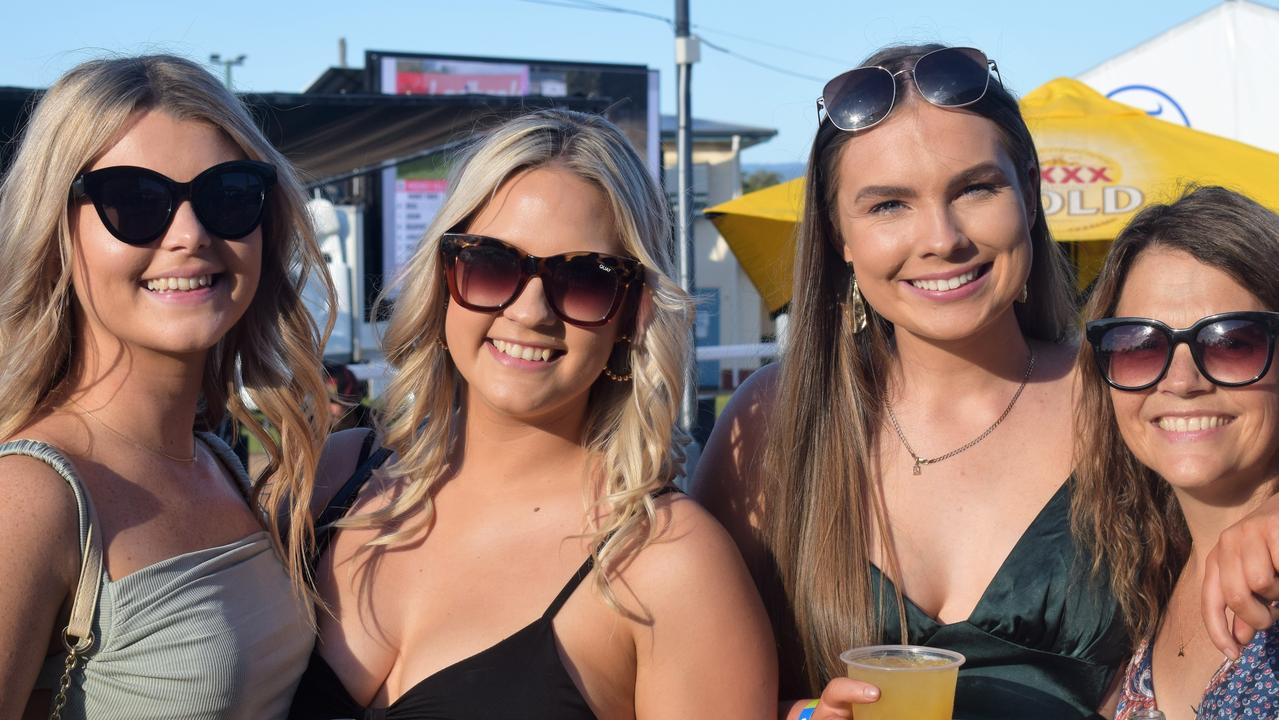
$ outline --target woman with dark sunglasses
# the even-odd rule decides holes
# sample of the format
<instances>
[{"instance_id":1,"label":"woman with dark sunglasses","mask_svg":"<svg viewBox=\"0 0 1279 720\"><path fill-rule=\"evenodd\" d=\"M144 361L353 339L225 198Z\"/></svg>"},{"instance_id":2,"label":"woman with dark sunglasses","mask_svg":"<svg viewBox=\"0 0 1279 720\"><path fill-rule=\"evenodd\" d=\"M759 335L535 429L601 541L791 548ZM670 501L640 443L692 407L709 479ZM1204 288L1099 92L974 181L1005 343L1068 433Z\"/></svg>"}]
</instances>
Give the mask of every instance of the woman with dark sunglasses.
<instances>
[{"instance_id":1,"label":"woman with dark sunglasses","mask_svg":"<svg viewBox=\"0 0 1279 720\"><path fill-rule=\"evenodd\" d=\"M35 108L0 192L0 440L0 621L0 716L77 718L283 718L315 637L302 549L310 525L307 501L326 427L319 332L300 299L301 285L316 272L327 282L298 183L285 159L262 137L244 107L218 80L194 63L165 55L87 62L56 81ZM251 429L270 455L272 492L253 486L230 450L210 432L227 413ZM245 396L255 404L266 424L247 411Z\"/></svg>"},{"instance_id":2,"label":"woman with dark sunglasses","mask_svg":"<svg viewBox=\"0 0 1279 720\"><path fill-rule=\"evenodd\" d=\"M1109 582L1133 636L1141 641L1124 677L1117 718L1125 720L1138 710L1157 707L1170 719L1279 717L1279 632L1271 628L1258 633L1236 657L1223 660L1200 620L1201 587L1209 553L1223 531L1274 495L1279 476L1279 376L1273 357L1279 322L1279 288L1273 280L1279 261L1279 217L1243 196L1216 186L1196 189L1175 202L1145 208L1115 240L1086 311L1088 343L1080 349L1081 391L1076 499L1078 528L1099 550L1094 567L1108 569ZM1261 572L1274 573L1268 559Z\"/></svg>"},{"instance_id":3,"label":"woman with dark sunglasses","mask_svg":"<svg viewBox=\"0 0 1279 720\"><path fill-rule=\"evenodd\" d=\"M762 606L731 540L708 514L669 486L682 464L676 414L689 360L690 300L671 280L669 215L661 192L622 133L602 118L563 111L542 111L509 121L480 139L455 165L450 193L397 284L384 349L396 373L387 395L378 438L360 430L335 435L325 452L319 484L332 498L320 519L317 588L332 614L320 615L318 648L296 694L292 718L556 718L770 717L776 698L775 655Z\"/></svg>"},{"instance_id":4,"label":"woman with dark sunglasses","mask_svg":"<svg viewBox=\"0 0 1279 720\"><path fill-rule=\"evenodd\" d=\"M805 203L798 235L788 345L781 363L758 372L736 395L714 429L694 485L696 493L737 538L769 607L781 647L782 697L820 697L820 701L782 707L790 718L856 717L855 706L876 699L878 689L843 678L842 649L897 641L963 652L955 714L965 718L1080 718L1102 707L1114 670L1129 651L1112 599L1071 575L1072 565L1088 565L1068 533L1071 439L1072 300L1062 256L1050 240L1038 191L1038 160L1018 107L980 50L931 46L886 48L827 84L819 104L820 122L809 162Z\"/></svg>"}]
</instances>

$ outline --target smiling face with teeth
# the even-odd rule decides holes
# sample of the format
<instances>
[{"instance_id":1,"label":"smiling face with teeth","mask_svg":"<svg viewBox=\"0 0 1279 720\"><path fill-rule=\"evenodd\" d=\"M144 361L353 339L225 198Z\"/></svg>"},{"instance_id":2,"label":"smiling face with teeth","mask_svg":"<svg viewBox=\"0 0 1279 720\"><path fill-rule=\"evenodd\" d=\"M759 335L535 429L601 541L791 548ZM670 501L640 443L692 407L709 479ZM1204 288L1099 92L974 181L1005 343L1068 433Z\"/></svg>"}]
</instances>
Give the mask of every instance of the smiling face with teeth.
<instances>
[{"instance_id":1,"label":"smiling face with teeth","mask_svg":"<svg viewBox=\"0 0 1279 720\"><path fill-rule=\"evenodd\" d=\"M906 105L882 124L849 139L839 156L836 219L845 260L851 263L865 301L900 331L938 340L971 339L993 323L1015 321L1013 306L1029 276L1032 257L1030 230L1034 188L1028 178L1033 170L1015 167L995 123L974 113L938 108L910 96Z\"/></svg>"},{"instance_id":2,"label":"smiling face with teeth","mask_svg":"<svg viewBox=\"0 0 1279 720\"><path fill-rule=\"evenodd\" d=\"M1202 499L1235 504L1254 493L1276 475L1279 443L1279 378L1275 366L1258 382L1242 387L1221 387L1210 382L1199 373L1186 345L1178 345L1165 378L1150 389L1135 392L1110 390L1117 426L1132 454L1181 492L1194 494ZM1232 310L1271 310L1224 271L1201 262L1186 253L1156 246L1138 256L1125 280L1113 316L1154 318L1176 328L1187 327L1204 316Z\"/></svg>"},{"instance_id":3,"label":"smiling face with teeth","mask_svg":"<svg viewBox=\"0 0 1279 720\"><path fill-rule=\"evenodd\" d=\"M80 328L94 340L93 346L108 352L116 345L174 355L201 355L223 338L245 312L256 291L261 271L262 236L260 227L242 239L230 241L213 236L198 221L188 201L181 204L164 236L146 246L127 245L109 234L90 202L72 206L73 252L72 275ZM187 181L216 164L244 158L244 153L217 128L201 122L180 120L162 111L140 112L121 137L87 170L126 165L148 168L179 181Z\"/></svg>"},{"instance_id":4,"label":"smiling face with teeth","mask_svg":"<svg viewBox=\"0 0 1279 720\"><path fill-rule=\"evenodd\" d=\"M445 320L445 336L453 363L467 384L468 412L491 411L501 416L534 422L556 421L583 422L591 388L600 377L614 345L625 310L601 327L581 327L560 321L548 305L541 279L532 277L514 302L498 313L475 312L449 302ZM519 172L504 183L464 230L500 239L526 253L544 257L568 252L589 251L625 256L603 192L565 167L553 164Z\"/></svg>"}]
</instances>

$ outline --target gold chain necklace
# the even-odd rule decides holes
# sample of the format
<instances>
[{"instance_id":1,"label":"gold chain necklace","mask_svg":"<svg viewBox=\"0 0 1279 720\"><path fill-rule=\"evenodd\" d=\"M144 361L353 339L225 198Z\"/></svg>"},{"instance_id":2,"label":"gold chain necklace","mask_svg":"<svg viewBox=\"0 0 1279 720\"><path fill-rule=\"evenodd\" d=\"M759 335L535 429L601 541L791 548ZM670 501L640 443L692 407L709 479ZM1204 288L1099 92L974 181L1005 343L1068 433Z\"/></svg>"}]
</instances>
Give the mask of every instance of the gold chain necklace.
<instances>
[{"instance_id":1,"label":"gold chain necklace","mask_svg":"<svg viewBox=\"0 0 1279 720\"><path fill-rule=\"evenodd\" d=\"M955 456L977 445L987 437L1005 420L1012 410L1026 386L1035 366L1035 352L1031 348L1028 363L1020 384L1009 403L1000 416L984 431L974 439L955 449L942 455L931 458L922 457L915 452L905 436L893 411L891 402L886 400L885 405L892 425L900 441L914 462L912 474L918 476L922 474L922 466L937 463Z\"/></svg>"},{"instance_id":2,"label":"gold chain necklace","mask_svg":"<svg viewBox=\"0 0 1279 720\"><path fill-rule=\"evenodd\" d=\"M1173 621L1171 629L1175 634L1175 643L1177 647L1177 657L1184 658L1187 646L1193 642L1198 634L1193 632L1187 635L1183 616L1186 612L1185 608L1189 609L1192 618L1191 625L1195 626L1199 608L1194 605L1191 600L1185 599L1185 595L1193 590L1182 590L1183 587L1192 588L1197 588L1199 584L1198 577L1198 572L1188 578L1180 578L1169 598L1169 604L1165 609L1165 615ZM1175 615L1169 611L1174 596L1180 601L1178 607L1181 611ZM1188 566L1194 560L1186 562ZM1190 571L1186 568L1182 573Z\"/></svg>"},{"instance_id":3,"label":"gold chain necklace","mask_svg":"<svg viewBox=\"0 0 1279 720\"><path fill-rule=\"evenodd\" d=\"M180 457L171 455L157 449L147 446L124 434L117 430L72 398L68 398L73 405L114 435L132 445L138 449L167 459L176 462L189 464L195 462L196 458L194 454L188 457Z\"/></svg>"}]
</instances>

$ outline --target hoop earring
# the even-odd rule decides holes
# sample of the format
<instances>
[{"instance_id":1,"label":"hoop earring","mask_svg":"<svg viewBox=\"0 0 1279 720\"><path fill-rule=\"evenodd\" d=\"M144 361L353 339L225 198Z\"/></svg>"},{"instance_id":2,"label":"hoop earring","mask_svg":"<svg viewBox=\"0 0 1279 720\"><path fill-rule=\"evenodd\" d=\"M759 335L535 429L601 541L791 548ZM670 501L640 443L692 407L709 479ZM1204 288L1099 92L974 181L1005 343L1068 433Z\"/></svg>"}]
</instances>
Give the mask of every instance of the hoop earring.
<instances>
[{"instance_id":1,"label":"hoop earring","mask_svg":"<svg viewBox=\"0 0 1279 720\"><path fill-rule=\"evenodd\" d=\"M855 276L853 272L851 263L849 263L850 281L849 299L846 311L850 313L849 318L851 322L852 331L854 335L859 334L867 328L868 320L866 307Z\"/></svg>"},{"instance_id":2,"label":"hoop earring","mask_svg":"<svg viewBox=\"0 0 1279 720\"><path fill-rule=\"evenodd\" d=\"M603 369L603 373L611 382L628 382L632 380L633 376L629 361L630 349L630 337L623 335L617 339L609 358ZM615 359L625 359L624 369L619 372L612 369ZM618 350L622 345L626 345L624 350Z\"/></svg>"},{"instance_id":3,"label":"hoop earring","mask_svg":"<svg viewBox=\"0 0 1279 720\"><path fill-rule=\"evenodd\" d=\"M1028 284L1024 284L1017 301L1022 304L1027 304L1029 295L1028 292Z\"/></svg>"}]
</instances>

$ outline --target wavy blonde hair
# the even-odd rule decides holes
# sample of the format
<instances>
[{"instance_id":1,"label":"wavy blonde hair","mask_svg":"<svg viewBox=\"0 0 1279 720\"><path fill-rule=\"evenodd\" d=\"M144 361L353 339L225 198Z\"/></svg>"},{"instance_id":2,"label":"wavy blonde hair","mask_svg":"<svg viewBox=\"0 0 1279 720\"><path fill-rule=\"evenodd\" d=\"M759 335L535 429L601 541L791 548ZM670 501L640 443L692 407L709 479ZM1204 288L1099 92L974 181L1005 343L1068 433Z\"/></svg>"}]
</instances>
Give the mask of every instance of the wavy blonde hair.
<instances>
[{"instance_id":1,"label":"wavy blonde hair","mask_svg":"<svg viewBox=\"0 0 1279 720\"><path fill-rule=\"evenodd\" d=\"M763 541L771 553L787 606L769 608L784 649L803 661L784 668L783 692L819 693L827 681L846 672L838 653L850 646L876 644L883 639L882 614L877 612L883 588L873 587L869 570L874 523L883 529L888 571L899 578L871 460L884 419L884 399L892 353L893 325L867 305L868 327L860 333L853 333L850 301L851 273L840 251L842 240L836 215L840 158L846 143L855 135L824 120L818 128L808 164L804 205L797 231L788 346L781 360L775 407L769 421L765 454ZM1067 261L1051 239L1036 186L1030 237L1033 253L1026 303L1015 306L1019 324L1024 336L1059 343L1073 331L1074 308ZM1014 97L994 81L980 101L957 111L975 114L993 122L1014 165L1038 175L1038 155ZM879 65L896 73L898 99L917 93L907 71L919 57L943 45L887 46L860 64ZM896 588L899 626L906 627L900 588Z\"/></svg>"},{"instance_id":2,"label":"wavy blonde hair","mask_svg":"<svg viewBox=\"0 0 1279 720\"><path fill-rule=\"evenodd\" d=\"M671 481L682 465L684 437L675 421L689 366L691 306L687 295L672 281L671 222L665 197L619 129L602 117L561 110L542 110L511 119L481 137L463 153L450 176L448 196L391 291L399 291L383 343L388 362L397 371L385 395L385 415L381 418L382 440L399 458L384 471L389 478L406 480L405 489L385 509L345 519L341 525L384 529L369 545L387 546L407 538L416 526L429 525L434 515L433 494L448 471L448 455L459 431L454 421L464 383L442 343L447 293L439 260L440 235L463 225L481 211L504 181L523 171L554 164L592 184L605 196L624 252L644 264L643 296L629 353L632 382L619 384L600 377L591 390L583 443L596 456L603 489L596 501L604 517L593 529L598 584L610 601L607 572L650 541L656 512L651 493Z\"/></svg>"},{"instance_id":3,"label":"wavy blonde hair","mask_svg":"<svg viewBox=\"0 0 1279 720\"><path fill-rule=\"evenodd\" d=\"M1092 552L1094 577L1107 578L1133 638L1140 639L1152 636L1178 577L1189 556L1191 538L1185 519L1170 485L1133 455L1123 440L1116 423L1110 389L1099 374L1091 345L1082 343L1078 357L1081 391L1078 409L1077 461L1071 515L1073 532ZM1083 315L1089 321L1113 316L1130 270L1142 253L1153 248L1181 251L1210 267L1224 271L1271 310L1279 310L1279 288L1272 278L1279 259L1279 216L1239 193L1219 187L1188 188L1176 202L1145 207L1119 234L1109 252Z\"/></svg>"},{"instance_id":4,"label":"wavy blonde hair","mask_svg":"<svg viewBox=\"0 0 1279 720\"><path fill-rule=\"evenodd\" d=\"M115 143L138 113L157 109L180 120L203 122L216 127L250 159L268 162L276 168L277 184L270 192L263 222L262 276L257 291L246 313L208 354L202 388L207 423L216 425L227 411L259 440L269 455L269 467L256 479L253 500L266 510L268 528L298 593L311 596L304 558L315 540L309 509L316 463L328 430L327 393L319 360L324 336L301 300L301 289L310 278L320 281L331 307L334 295L305 207L305 194L289 162L266 141L241 102L207 71L189 60L163 55L91 60L70 70L48 90L33 111L0 192L0 347L8 350L0 354L0 437L10 437L30 422L69 370L73 352L69 328L73 301L71 264L73 242L68 199L72 181ZM266 426L251 414L243 399L246 393L266 419Z\"/></svg>"}]
</instances>

